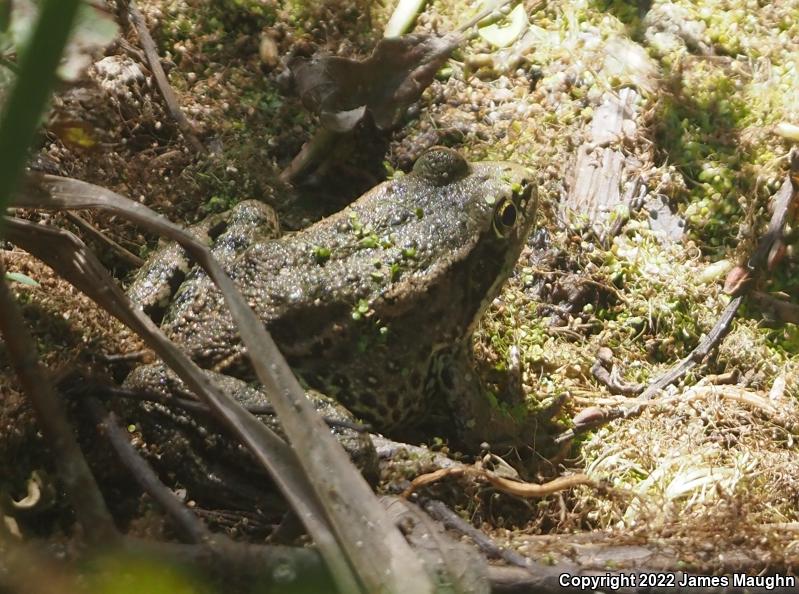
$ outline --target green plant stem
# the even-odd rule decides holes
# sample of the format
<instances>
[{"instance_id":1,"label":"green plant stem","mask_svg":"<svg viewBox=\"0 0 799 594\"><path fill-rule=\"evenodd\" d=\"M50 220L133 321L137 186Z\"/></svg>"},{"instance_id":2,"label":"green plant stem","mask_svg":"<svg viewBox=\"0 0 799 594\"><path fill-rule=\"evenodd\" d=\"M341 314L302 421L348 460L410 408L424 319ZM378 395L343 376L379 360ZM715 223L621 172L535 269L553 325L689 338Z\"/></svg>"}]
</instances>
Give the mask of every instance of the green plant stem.
<instances>
[{"instance_id":1,"label":"green plant stem","mask_svg":"<svg viewBox=\"0 0 799 594\"><path fill-rule=\"evenodd\" d=\"M0 211L5 207L20 181L28 154L55 80L55 73L68 38L80 4L80 0L46 0L41 6L41 11L30 41L19 59L19 73L0 119Z\"/></svg>"}]
</instances>

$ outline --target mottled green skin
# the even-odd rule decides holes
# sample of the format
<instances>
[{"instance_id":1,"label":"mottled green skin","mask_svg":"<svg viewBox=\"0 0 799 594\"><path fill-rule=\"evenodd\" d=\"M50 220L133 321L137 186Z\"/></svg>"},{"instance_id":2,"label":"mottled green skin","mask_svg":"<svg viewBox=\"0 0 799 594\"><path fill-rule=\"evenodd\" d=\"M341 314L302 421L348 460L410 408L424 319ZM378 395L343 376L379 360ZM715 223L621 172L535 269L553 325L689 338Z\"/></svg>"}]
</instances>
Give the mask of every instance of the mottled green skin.
<instances>
[{"instance_id":1,"label":"mottled green skin","mask_svg":"<svg viewBox=\"0 0 799 594\"><path fill-rule=\"evenodd\" d=\"M421 157L412 173L377 186L344 210L300 232L277 239L258 239L237 256L226 259L229 274L271 333L294 370L310 386L332 397L382 432L397 434L423 421L431 409L449 408L461 435L477 429L466 441L510 437L516 432L507 419L492 419L497 413L485 408L487 400L468 378L467 344L477 321L509 275L533 222L536 201L530 171L511 163L476 163L470 165L449 149L433 149ZM251 380L241 343L221 295L204 274L192 273L179 289L161 324L169 337L183 346L200 366ZM482 417L475 425L473 415Z\"/></svg>"}]
</instances>

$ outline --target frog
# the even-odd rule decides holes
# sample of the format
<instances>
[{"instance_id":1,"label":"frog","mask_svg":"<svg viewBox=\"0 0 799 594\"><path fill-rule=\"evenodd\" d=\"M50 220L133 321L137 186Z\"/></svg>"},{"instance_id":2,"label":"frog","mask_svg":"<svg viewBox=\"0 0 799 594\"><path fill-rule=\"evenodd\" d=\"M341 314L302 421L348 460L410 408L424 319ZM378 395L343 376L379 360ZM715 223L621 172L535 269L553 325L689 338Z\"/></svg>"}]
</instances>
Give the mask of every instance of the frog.
<instances>
[{"instance_id":1,"label":"frog","mask_svg":"<svg viewBox=\"0 0 799 594\"><path fill-rule=\"evenodd\" d=\"M535 220L538 200L534 172L518 163L495 161L470 162L452 148L431 147L418 158L409 173L381 182L342 210L299 231L281 234L274 214L263 202L242 201L223 218L206 221L192 232L211 241L212 251L276 342L290 366L319 407L329 411L337 404L375 431L402 440L434 418L445 420L437 429L464 449L479 449L485 442L518 444L531 441L535 425L507 413L479 382L471 356L471 339L480 318L510 276ZM209 374L224 380L239 401L251 403L268 397L255 382L245 349L219 290L202 270L192 266L180 249L169 245L147 264L128 290L131 298L160 321L160 328ZM132 370L124 386L169 395L188 396L177 377L157 362Z\"/></svg>"}]
</instances>

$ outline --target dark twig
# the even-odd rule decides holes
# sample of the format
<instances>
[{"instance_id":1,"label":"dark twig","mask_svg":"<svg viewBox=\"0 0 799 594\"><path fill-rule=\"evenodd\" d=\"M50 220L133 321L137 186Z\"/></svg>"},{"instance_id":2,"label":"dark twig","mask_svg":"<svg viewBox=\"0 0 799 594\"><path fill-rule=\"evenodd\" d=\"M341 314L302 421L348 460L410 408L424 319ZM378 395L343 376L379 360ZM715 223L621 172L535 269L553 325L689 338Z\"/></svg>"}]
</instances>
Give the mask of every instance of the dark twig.
<instances>
[{"instance_id":1,"label":"dark twig","mask_svg":"<svg viewBox=\"0 0 799 594\"><path fill-rule=\"evenodd\" d=\"M118 539L118 534L95 480L81 451L67 419L67 413L63 403L56 395L50 383L41 379L47 375L38 361L35 346L16 303L4 279L5 269L0 259L0 328L8 354L22 385L36 412L38 422L53 455L58 472L81 526L90 542L94 544L108 543Z\"/></svg>"},{"instance_id":2,"label":"dark twig","mask_svg":"<svg viewBox=\"0 0 799 594\"><path fill-rule=\"evenodd\" d=\"M799 194L799 150L794 149L790 155L790 170L786 180L772 199L774 203L773 211L769 226L749 260L748 266L755 274L767 264L769 254L774 244L782 239L785 226L796 208Z\"/></svg>"},{"instance_id":3,"label":"dark twig","mask_svg":"<svg viewBox=\"0 0 799 594\"><path fill-rule=\"evenodd\" d=\"M143 16L136 6L134 0L124 0L127 5L130 20L138 35L140 43L147 58L148 65L154 76L158 88L170 114L175 121L189 145L198 153L207 153L207 149L198 138L194 127L180 108L176 95L169 83L165 72L161 64L156 45L150 33Z\"/></svg>"},{"instance_id":4,"label":"dark twig","mask_svg":"<svg viewBox=\"0 0 799 594\"><path fill-rule=\"evenodd\" d=\"M151 467L139 454L129 440L127 435L120 428L113 412L108 412L96 398L88 398L87 405L99 428L106 436L121 462L128 470L139 486L157 502L174 522L179 533L187 543L202 543L208 541L213 536L206 527L178 498L167 486L163 484Z\"/></svg>"},{"instance_id":5,"label":"dark twig","mask_svg":"<svg viewBox=\"0 0 799 594\"><path fill-rule=\"evenodd\" d=\"M616 374L612 373L613 367L613 356L611 351L607 347L603 347L598 351L596 360L591 368L591 372L595 379L608 388L612 394L618 394L628 396L635 396L643 392L646 386L636 383L632 384L622 381Z\"/></svg>"},{"instance_id":6,"label":"dark twig","mask_svg":"<svg viewBox=\"0 0 799 594\"><path fill-rule=\"evenodd\" d=\"M598 358L591 368L591 372L594 378L601 384L608 388L611 394L617 395L632 396L640 394L645 389L643 385L636 383L630 384L622 381L611 373L602 363Z\"/></svg>"},{"instance_id":7,"label":"dark twig","mask_svg":"<svg viewBox=\"0 0 799 594\"><path fill-rule=\"evenodd\" d=\"M620 418L629 418L640 415L649 402L663 389L682 378L691 370L702 362L730 330L732 321L744 298L740 296L733 299L727 306L719 319L710 332L691 353L649 385L643 393L628 407L598 411L583 422L560 434L554 441L559 444L568 441L579 435Z\"/></svg>"},{"instance_id":8,"label":"dark twig","mask_svg":"<svg viewBox=\"0 0 799 594\"><path fill-rule=\"evenodd\" d=\"M111 248L124 260L133 266L138 268L145 264L143 260L106 235L82 217L74 213L67 212L65 215L67 219L82 229L96 240Z\"/></svg>"},{"instance_id":9,"label":"dark twig","mask_svg":"<svg viewBox=\"0 0 799 594\"><path fill-rule=\"evenodd\" d=\"M650 384L644 392L638 397L637 401L646 401L655 397L659 391L682 378L692 369L703 361L708 355L721 341L730 329L732 321L742 302L742 297L736 297L729 303L714 326L705 338L677 365L661 376L654 382ZM625 417L630 416L637 413L625 413ZM634 411L634 407L627 411Z\"/></svg>"},{"instance_id":10,"label":"dark twig","mask_svg":"<svg viewBox=\"0 0 799 594\"><path fill-rule=\"evenodd\" d=\"M729 273L725 282L725 292L736 295L749 291L756 276L766 267L771 268L774 263L772 256L773 250L782 242L785 225L798 206L799 200L799 151L794 149L790 156L790 170L786 179L777 192L772 198L773 206L769 227L760 239L757 246L745 265L738 265Z\"/></svg>"},{"instance_id":11,"label":"dark twig","mask_svg":"<svg viewBox=\"0 0 799 594\"><path fill-rule=\"evenodd\" d=\"M453 530L470 538L484 555L491 559L500 559L511 565L527 569L530 569L531 561L515 551L500 547L487 535L464 520L444 503L438 500L421 498L420 503L422 508L434 519L440 522L448 529Z\"/></svg>"},{"instance_id":12,"label":"dark twig","mask_svg":"<svg viewBox=\"0 0 799 594\"><path fill-rule=\"evenodd\" d=\"M117 42L121 50L133 59L145 63L147 62L147 57L141 50L133 45L124 38L120 38ZM122 10L125 19L128 21L126 12Z\"/></svg>"},{"instance_id":13,"label":"dark twig","mask_svg":"<svg viewBox=\"0 0 799 594\"><path fill-rule=\"evenodd\" d=\"M749 300L759 308L764 313L766 317L782 323L788 323L799 324L799 305L779 299L769 294L757 291L751 291L749 294Z\"/></svg>"}]
</instances>

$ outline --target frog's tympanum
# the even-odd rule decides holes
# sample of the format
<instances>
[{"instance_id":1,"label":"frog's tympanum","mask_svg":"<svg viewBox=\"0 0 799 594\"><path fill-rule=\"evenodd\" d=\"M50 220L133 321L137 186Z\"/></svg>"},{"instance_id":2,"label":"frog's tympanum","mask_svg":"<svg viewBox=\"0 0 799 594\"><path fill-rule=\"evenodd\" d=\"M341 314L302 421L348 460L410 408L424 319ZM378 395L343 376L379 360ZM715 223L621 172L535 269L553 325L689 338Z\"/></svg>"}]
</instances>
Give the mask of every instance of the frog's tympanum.
<instances>
[{"instance_id":1,"label":"frog's tympanum","mask_svg":"<svg viewBox=\"0 0 799 594\"><path fill-rule=\"evenodd\" d=\"M295 372L307 386L336 401L381 432L401 437L435 413L436 417L446 414L449 420L436 434L449 434L462 446L476 448L482 441L523 443L531 438L526 427L490 403L470 365L469 339L483 310L496 296L512 269L534 220L536 194L530 171L518 165L501 162L468 163L454 150L436 147L421 155L410 174L380 184L342 211L299 232L274 239L275 219L266 206L249 200L233 208L225 222L211 221L200 229L214 237L213 251L272 335ZM258 399L245 351L221 295L204 272L191 270L165 309L160 326L171 339L183 347L200 366L214 373L240 378L231 384L239 399ZM181 259L176 248L165 248L166 257L151 260L129 290L134 299L153 310L168 301L171 259ZM127 380L127 386L173 393L180 383L156 364L136 369Z\"/></svg>"}]
</instances>

